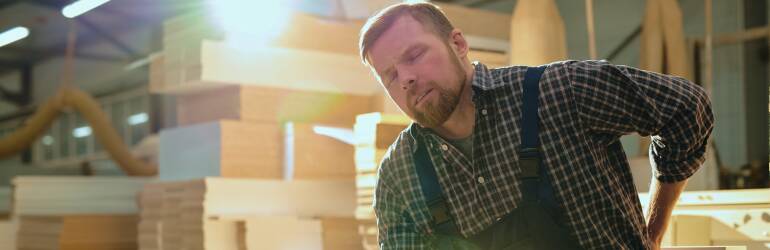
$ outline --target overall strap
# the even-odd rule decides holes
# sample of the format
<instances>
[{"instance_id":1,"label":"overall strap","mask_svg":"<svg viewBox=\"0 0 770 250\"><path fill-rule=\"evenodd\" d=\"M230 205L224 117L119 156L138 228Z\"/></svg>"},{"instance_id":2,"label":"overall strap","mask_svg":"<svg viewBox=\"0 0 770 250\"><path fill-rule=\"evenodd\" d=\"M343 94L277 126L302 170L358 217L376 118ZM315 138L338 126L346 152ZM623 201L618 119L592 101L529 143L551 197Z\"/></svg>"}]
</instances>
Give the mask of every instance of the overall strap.
<instances>
[{"instance_id":1,"label":"overall strap","mask_svg":"<svg viewBox=\"0 0 770 250\"><path fill-rule=\"evenodd\" d=\"M434 166L429 156L427 145L421 141L423 140L418 138L418 149L414 156L414 160L422 191L432 217L431 226L435 232L447 235L460 236L459 231L452 217L449 212L449 207L440 185Z\"/></svg>"},{"instance_id":2,"label":"overall strap","mask_svg":"<svg viewBox=\"0 0 770 250\"><path fill-rule=\"evenodd\" d=\"M538 135L538 104L539 88L538 84L541 76L546 66L528 68L525 76L523 117L521 127L522 146L518 151L523 173L524 189L530 189L530 191L522 192L526 198L537 200L538 188L540 184L540 159ZM435 232L446 235L461 236L461 235L450 212L446 198L441 188L435 168L430 158L427 146L420 137L417 141L417 150L413 156L413 160L415 165L423 195L425 199L432 217L431 226Z\"/></svg>"},{"instance_id":3,"label":"overall strap","mask_svg":"<svg viewBox=\"0 0 770 250\"><path fill-rule=\"evenodd\" d=\"M521 144L518 150L519 162L521 170L520 180L522 181L521 189L523 201L539 201L538 190L540 186L540 177L543 170L541 167L541 154L539 148L539 128L538 123L539 119L538 114L539 107L538 103L539 89L539 81L545 69L545 66L531 67L526 71L523 89L523 97L522 118L520 126L520 132Z\"/></svg>"}]
</instances>

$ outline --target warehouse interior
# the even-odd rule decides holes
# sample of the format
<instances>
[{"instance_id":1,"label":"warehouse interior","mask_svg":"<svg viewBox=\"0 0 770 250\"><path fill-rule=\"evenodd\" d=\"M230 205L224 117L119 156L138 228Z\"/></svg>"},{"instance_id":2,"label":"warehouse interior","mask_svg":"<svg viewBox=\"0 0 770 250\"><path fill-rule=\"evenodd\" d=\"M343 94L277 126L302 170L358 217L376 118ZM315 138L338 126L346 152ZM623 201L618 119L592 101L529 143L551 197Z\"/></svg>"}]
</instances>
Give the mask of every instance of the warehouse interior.
<instances>
[{"instance_id":1,"label":"warehouse interior","mask_svg":"<svg viewBox=\"0 0 770 250\"><path fill-rule=\"evenodd\" d=\"M389 145L411 122L390 99L358 55L358 34L367 17L398 0L302 0L278 1L213 0L0 0L0 249L379 249L372 199L378 164ZM759 0L435 0L456 27L462 29L471 46L470 57L491 66L538 65L560 60L602 60L686 78L708 90L716 123L702 168L691 178L675 210L662 246L740 246L720 249L770 249L770 101L768 1ZM644 206L651 176L648 153L650 139L631 134L621 138L641 201ZM530 47L528 37L541 35L558 53L513 53Z\"/></svg>"}]
</instances>

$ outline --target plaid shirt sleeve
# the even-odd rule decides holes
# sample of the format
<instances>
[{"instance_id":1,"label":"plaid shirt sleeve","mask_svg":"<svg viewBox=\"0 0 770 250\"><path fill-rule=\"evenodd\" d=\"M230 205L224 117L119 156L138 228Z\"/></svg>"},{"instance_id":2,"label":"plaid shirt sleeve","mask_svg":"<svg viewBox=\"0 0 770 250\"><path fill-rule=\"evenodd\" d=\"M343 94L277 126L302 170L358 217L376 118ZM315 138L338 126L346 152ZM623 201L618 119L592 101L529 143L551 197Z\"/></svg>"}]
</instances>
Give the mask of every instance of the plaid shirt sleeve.
<instances>
[{"instance_id":1,"label":"plaid shirt sleeve","mask_svg":"<svg viewBox=\"0 0 770 250\"><path fill-rule=\"evenodd\" d=\"M655 73L626 66L612 65L605 61L575 61L567 63L573 92L576 99L582 122L595 134L621 135L636 132L643 136L653 135L650 150L655 179L667 183L681 181L693 175L704 161L708 138L713 128L714 119L709 98L703 88L694 84L683 78Z\"/></svg>"},{"instance_id":2,"label":"plaid shirt sleeve","mask_svg":"<svg viewBox=\"0 0 770 250\"><path fill-rule=\"evenodd\" d=\"M404 159L393 159L387 156L392 153L393 147L391 147L382 162L379 168L375 194L374 206L379 234L378 239L381 250L398 249L428 249L430 240L428 236L421 234L417 229L416 223L411 221L407 221L405 215L407 206L403 198L402 194L398 193L397 189L391 186L398 183L393 181L388 170L392 169L388 164L399 164L392 161ZM411 159L410 156L405 158Z\"/></svg>"}]
</instances>

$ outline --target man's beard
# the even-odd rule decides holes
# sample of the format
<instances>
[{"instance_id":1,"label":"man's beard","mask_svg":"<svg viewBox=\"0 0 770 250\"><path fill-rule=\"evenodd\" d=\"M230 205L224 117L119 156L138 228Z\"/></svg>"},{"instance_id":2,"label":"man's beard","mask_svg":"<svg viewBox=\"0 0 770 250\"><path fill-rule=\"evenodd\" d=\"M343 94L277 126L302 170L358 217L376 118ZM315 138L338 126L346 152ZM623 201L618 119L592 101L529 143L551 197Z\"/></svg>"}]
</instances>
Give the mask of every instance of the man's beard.
<instances>
[{"instance_id":1,"label":"man's beard","mask_svg":"<svg viewBox=\"0 0 770 250\"><path fill-rule=\"evenodd\" d=\"M451 56L453 63L454 69L457 73L457 83L446 88L442 88L435 82L429 82L434 88L438 95L438 99L435 104L425 100L424 109L423 111L418 111L415 106L411 107L416 122L423 127L428 128L435 128L445 123L454 111L459 103L461 91L465 85L466 78L466 74L461 65L459 60L456 56ZM454 55L454 52L448 48L452 55Z\"/></svg>"}]
</instances>

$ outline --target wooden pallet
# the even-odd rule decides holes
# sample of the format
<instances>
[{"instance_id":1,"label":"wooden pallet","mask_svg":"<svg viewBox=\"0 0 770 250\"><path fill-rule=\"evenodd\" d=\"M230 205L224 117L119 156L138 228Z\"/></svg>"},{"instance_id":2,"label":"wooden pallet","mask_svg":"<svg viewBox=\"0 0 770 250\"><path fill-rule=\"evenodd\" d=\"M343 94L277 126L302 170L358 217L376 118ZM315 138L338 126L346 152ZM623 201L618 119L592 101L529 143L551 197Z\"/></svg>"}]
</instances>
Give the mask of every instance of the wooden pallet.
<instances>
[{"instance_id":1,"label":"wooden pallet","mask_svg":"<svg viewBox=\"0 0 770 250\"><path fill-rule=\"evenodd\" d=\"M300 181L260 180L221 178L207 178L198 180L171 182L160 182L148 184L142 193L140 202L142 209L139 227L139 239L140 249L237 249L238 221L245 221L249 218L262 218L266 220L277 220L288 218L348 218L340 221L329 221L329 228L337 228L339 224L345 225L352 220L355 204L354 183L350 181ZM328 244L342 244L337 235L332 234ZM245 249L265 249L251 247L257 243L253 243ZM275 226L266 223L262 226ZM254 231L260 231L254 226Z\"/></svg>"}]
</instances>

